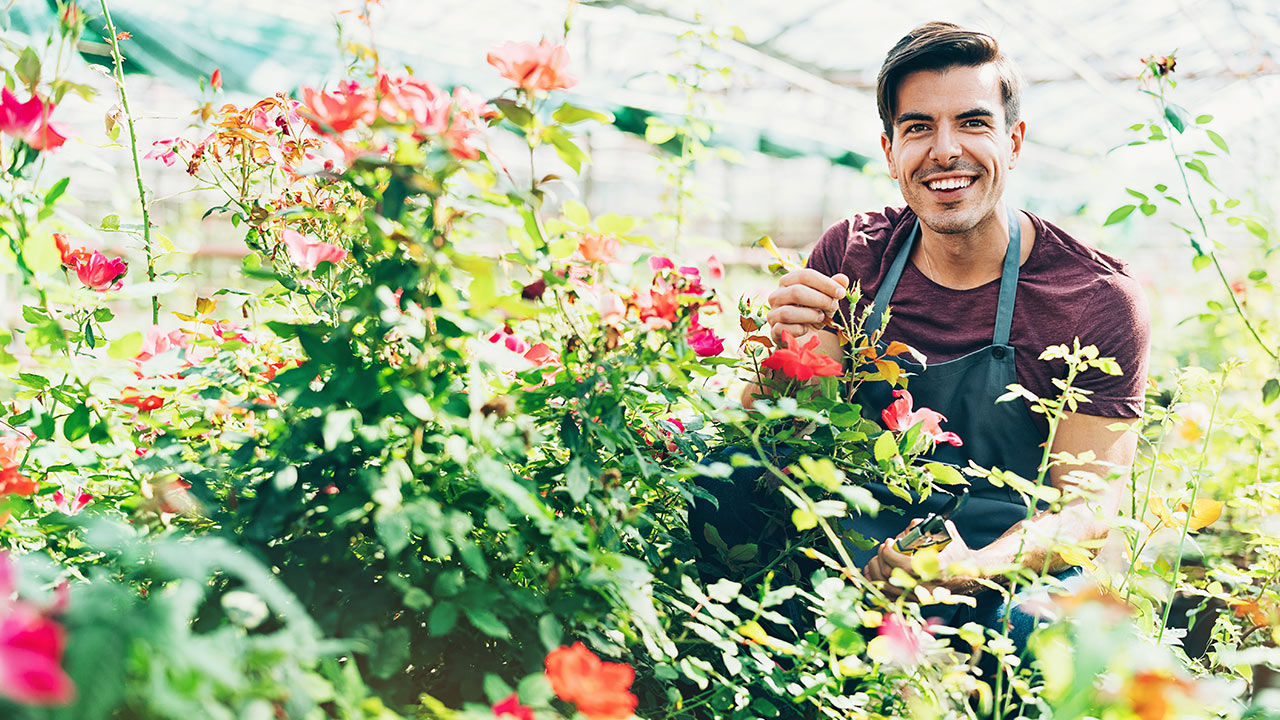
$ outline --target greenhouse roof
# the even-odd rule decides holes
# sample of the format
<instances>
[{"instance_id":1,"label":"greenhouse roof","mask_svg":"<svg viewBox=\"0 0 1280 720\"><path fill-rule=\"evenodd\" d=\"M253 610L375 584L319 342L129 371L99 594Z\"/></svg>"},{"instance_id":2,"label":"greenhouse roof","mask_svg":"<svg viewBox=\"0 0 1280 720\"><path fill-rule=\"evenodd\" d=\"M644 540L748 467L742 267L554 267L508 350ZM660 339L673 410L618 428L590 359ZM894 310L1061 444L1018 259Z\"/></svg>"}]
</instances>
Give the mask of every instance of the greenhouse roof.
<instances>
[{"instance_id":1,"label":"greenhouse roof","mask_svg":"<svg viewBox=\"0 0 1280 720\"><path fill-rule=\"evenodd\" d=\"M666 76L683 73L694 59L711 69L731 68L727 77L703 77L702 87L723 103L720 140L744 148L780 154L821 154L855 166L879 153L874 98L875 75L887 49L908 29L930 19L945 19L992 33L1020 65L1029 84L1025 104L1032 141L1069 155L1098 151L1100 139L1150 109L1133 87L1141 56L1178 51L1178 73L1197 101L1234 104L1233 123L1247 129L1279 104L1280 6L1265 0L1021 3L1004 0L955 0L940 11L938 3L915 0L872 4L833 0L698 2L667 0L472 0L465 2L374 2L373 38L382 53L441 83L463 83L497 91L502 87L484 59L486 49L503 40L566 36L575 69L583 79L574 92L585 103L650 113L685 114L687 99ZM345 28L347 42L368 43L368 31L357 23L352 0L204 1L113 0L110 4L119 26L133 35L127 49L137 69L189 84L220 66L228 87L258 94L322 81L343 69L335 23ZM9 11L15 27L38 27L50 21L53 0L21 0ZM99 3L79 0L92 15Z\"/></svg>"}]
</instances>

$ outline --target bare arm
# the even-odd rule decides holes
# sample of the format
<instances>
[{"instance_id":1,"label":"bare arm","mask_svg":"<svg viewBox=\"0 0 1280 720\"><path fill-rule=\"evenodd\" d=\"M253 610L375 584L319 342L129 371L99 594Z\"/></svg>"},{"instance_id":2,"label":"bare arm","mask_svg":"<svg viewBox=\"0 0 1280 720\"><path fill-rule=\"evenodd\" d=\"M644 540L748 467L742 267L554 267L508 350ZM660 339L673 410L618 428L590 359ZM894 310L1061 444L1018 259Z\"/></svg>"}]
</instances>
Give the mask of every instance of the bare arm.
<instances>
[{"instance_id":1,"label":"bare arm","mask_svg":"<svg viewBox=\"0 0 1280 720\"><path fill-rule=\"evenodd\" d=\"M1042 511L1015 525L984 548L970 549L950 524L949 529L954 539L938 556L942 567L958 564L979 569L978 576L950 576L937 582L956 592L972 593L983 587L980 580L1000 575L1001 571L1016 565L1038 572L1057 572L1070 565L1051 550L1056 543L1069 546L1104 537L1110 528L1109 521L1116 515L1120 496L1136 451L1137 437L1131 432L1109 429L1115 423L1137 423L1136 419L1107 418L1070 412L1060 420L1052 452L1079 455L1092 450L1097 460L1091 465L1056 466L1050 467L1049 480L1056 489L1065 490L1075 482L1068 475L1073 471L1091 472L1104 479L1117 474L1098 497L1074 499L1057 512ZM879 551L866 567L867 578L886 581L896 566L912 574L911 557L895 551L892 539L881 544ZM885 583L885 590L892 593L900 589Z\"/></svg>"}]
</instances>

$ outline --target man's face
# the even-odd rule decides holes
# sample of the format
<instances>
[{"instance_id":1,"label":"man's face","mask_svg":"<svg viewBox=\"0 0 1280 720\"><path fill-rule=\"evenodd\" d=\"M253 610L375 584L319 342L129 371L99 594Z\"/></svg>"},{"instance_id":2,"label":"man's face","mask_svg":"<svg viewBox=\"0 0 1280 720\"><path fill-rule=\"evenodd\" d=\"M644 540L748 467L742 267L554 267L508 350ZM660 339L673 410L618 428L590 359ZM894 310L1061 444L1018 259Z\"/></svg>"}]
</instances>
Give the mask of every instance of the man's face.
<instances>
[{"instance_id":1,"label":"man's face","mask_svg":"<svg viewBox=\"0 0 1280 720\"><path fill-rule=\"evenodd\" d=\"M992 64L977 66L956 66L939 71L916 71L904 77L898 87L892 138L882 135L882 145L892 178L898 180L904 199L928 229L941 234L965 234L994 219L1003 194L1006 170L1014 168L1025 132L1024 121L1009 129L1006 125L998 72Z\"/></svg>"}]
</instances>

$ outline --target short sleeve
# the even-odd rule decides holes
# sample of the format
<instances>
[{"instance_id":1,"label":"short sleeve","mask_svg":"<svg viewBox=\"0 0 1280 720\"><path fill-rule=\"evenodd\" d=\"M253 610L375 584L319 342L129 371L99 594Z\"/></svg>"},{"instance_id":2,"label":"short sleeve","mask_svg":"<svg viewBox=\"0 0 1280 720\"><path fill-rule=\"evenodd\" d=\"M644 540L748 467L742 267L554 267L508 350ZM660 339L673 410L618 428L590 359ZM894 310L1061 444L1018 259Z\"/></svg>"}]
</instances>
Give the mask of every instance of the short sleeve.
<instances>
[{"instance_id":1,"label":"short sleeve","mask_svg":"<svg viewBox=\"0 0 1280 720\"><path fill-rule=\"evenodd\" d=\"M1082 311L1078 321L1076 334L1082 345L1093 345L1098 348L1100 357L1113 357L1123 372L1119 375L1109 375L1096 369L1090 369L1076 378L1075 386L1090 392L1089 403L1079 407L1082 413L1101 417L1134 418L1142 415L1147 383L1150 335L1150 315L1145 295L1137 282L1127 275L1115 274L1099 280L1090 301Z\"/></svg>"},{"instance_id":2,"label":"short sleeve","mask_svg":"<svg viewBox=\"0 0 1280 720\"><path fill-rule=\"evenodd\" d=\"M847 243L849 236L850 221L845 219L828 228L814 247L806 263L806 267L814 269L828 276L832 276L844 271L843 265Z\"/></svg>"}]
</instances>

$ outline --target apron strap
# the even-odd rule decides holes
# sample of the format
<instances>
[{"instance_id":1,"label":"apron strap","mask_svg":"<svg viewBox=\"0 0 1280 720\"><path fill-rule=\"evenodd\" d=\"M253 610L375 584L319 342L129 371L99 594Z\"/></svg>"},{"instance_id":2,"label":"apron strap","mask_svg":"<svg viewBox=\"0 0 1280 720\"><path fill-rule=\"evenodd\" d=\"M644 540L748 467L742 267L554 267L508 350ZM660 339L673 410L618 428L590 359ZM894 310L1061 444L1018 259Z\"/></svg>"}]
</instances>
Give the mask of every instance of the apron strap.
<instances>
[{"instance_id":1,"label":"apron strap","mask_svg":"<svg viewBox=\"0 0 1280 720\"><path fill-rule=\"evenodd\" d=\"M1009 208L1008 215L1009 240L1003 265L993 341L994 346L1007 346L1009 342L1019 273L1020 255L1020 224L1015 210Z\"/></svg>"},{"instance_id":2,"label":"apron strap","mask_svg":"<svg viewBox=\"0 0 1280 720\"><path fill-rule=\"evenodd\" d=\"M1010 336L1019 270L1021 233L1016 210L1009 209L1008 214L1009 241L1002 267L1001 283L992 345L1007 346ZM895 291L920 231L919 221L917 217L907 240L894 259L874 298L872 312L868 320L868 327L878 329Z\"/></svg>"}]
</instances>

